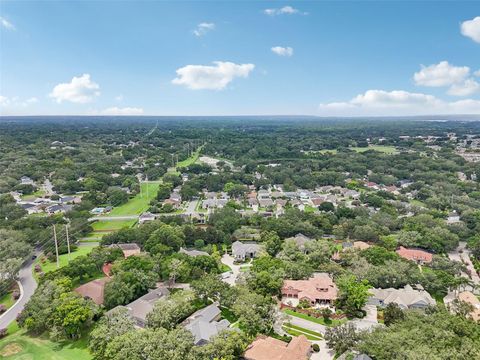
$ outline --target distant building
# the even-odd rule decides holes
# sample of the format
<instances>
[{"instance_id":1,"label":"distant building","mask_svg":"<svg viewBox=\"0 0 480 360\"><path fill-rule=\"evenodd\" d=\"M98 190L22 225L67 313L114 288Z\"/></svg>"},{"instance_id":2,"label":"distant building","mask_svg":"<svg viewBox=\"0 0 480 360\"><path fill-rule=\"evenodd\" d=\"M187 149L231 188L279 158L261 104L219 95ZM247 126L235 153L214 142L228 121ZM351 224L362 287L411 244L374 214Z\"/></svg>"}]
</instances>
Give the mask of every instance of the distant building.
<instances>
[{"instance_id":1,"label":"distant building","mask_svg":"<svg viewBox=\"0 0 480 360\"><path fill-rule=\"evenodd\" d=\"M154 221L156 219L155 215L149 212L144 212L146 213L142 213L139 217L139 224L144 224L146 222Z\"/></svg>"},{"instance_id":2,"label":"distant building","mask_svg":"<svg viewBox=\"0 0 480 360\"><path fill-rule=\"evenodd\" d=\"M138 244L134 243L119 243L117 244L112 244L108 246L111 248L119 248L121 249L123 253L125 258L130 257L128 256L138 255L141 253L141 249Z\"/></svg>"},{"instance_id":3,"label":"distant building","mask_svg":"<svg viewBox=\"0 0 480 360\"><path fill-rule=\"evenodd\" d=\"M90 299L97 305L102 305L104 301L104 291L106 283L110 280L107 276L103 278L93 280L76 288L74 291L82 296L82 297Z\"/></svg>"},{"instance_id":4,"label":"distant building","mask_svg":"<svg viewBox=\"0 0 480 360\"><path fill-rule=\"evenodd\" d=\"M289 343L270 337L263 335L259 335L248 347L243 356L245 360L305 360L310 358L311 352L311 345L307 338L303 334L297 337L293 337Z\"/></svg>"},{"instance_id":5,"label":"distant building","mask_svg":"<svg viewBox=\"0 0 480 360\"><path fill-rule=\"evenodd\" d=\"M401 247L396 251L398 255L405 259L413 261L419 264L429 263L433 261L433 256L432 254L422 250L418 249L411 249L405 248L401 246Z\"/></svg>"},{"instance_id":6,"label":"distant building","mask_svg":"<svg viewBox=\"0 0 480 360\"><path fill-rule=\"evenodd\" d=\"M21 185L30 185L34 186L35 184L34 182L30 177L26 176L22 176L20 180Z\"/></svg>"},{"instance_id":7,"label":"distant building","mask_svg":"<svg viewBox=\"0 0 480 360\"><path fill-rule=\"evenodd\" d=\"M427 308L425 307L436 305L435 301L427 291L423 290L415 290L410 285L406 285L404 288L398 289L391 288L385 289L378 289L374 288L369 290L371 294L368 302L370 305L374 305L384 307L391 303L396 303L401 309L414 308Z\"/></svg>"},{"instance_id":8,"label":"distant building","mask_svg":"<svg viewBox=\"0 0 480 360\"><path fill-rule=\"evenodd\" d=\"M317 273L307 280L285 280L281 290L282 298L282 302L286 304L291 303L294 307L302 300L308 301L312 306L323 305L332 305L337 298L337 293L338 291L336 286L329 274L325 273Z\"/></svg>"},{"instance_id":9,"label":"distant building","mask_svg":"<svg viewBox=\"0 0 480 360\"><path fill-rule=\"evenodd\" d=\"M186 330L190 331L194 337L194 345L203 345L209 342L210 338L216 335L221 331L229 328L230 322L225 319L220 320L221 312L217 305L212 304L200 310L199 310L189 317L183 324Z\"/></svg>"}]
</instances>

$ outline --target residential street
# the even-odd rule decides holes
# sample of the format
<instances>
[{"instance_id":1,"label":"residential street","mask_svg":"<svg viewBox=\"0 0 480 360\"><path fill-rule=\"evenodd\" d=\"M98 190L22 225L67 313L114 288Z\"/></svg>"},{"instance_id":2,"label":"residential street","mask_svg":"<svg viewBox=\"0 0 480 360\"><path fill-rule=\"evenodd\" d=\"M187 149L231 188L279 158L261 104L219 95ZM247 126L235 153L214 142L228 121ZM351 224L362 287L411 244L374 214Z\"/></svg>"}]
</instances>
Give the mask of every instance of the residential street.
<instances>
[{"instance_id":1,"label":"residential street","mask_svg":"<svg viewBox=\"0 0 480 360\"><path fill-rule=\"evenodd\" d=\"M23 309L25 305L29 300L33 294L37 286L37 284L33 276L32 268L33 260L30 259L21 269L19 273L18 281L21 285L21 296L19 300L10 308L6 312L0 316L0 329L6 328L11 322L15 320L17 316Z\"/></svg>"},{"instance_id":2,"label":"residential street","mask_svg":"<svg viewBox=\"0 0 480 360\"><path fill-rule=\"evenodd\" d=\"M480 278L476 272L470 259L470 251L466 247L466 242L460 242L458 247L454 251L447 253L450 259L455 261L464 262L471 274L470 278L476 286L480 285ZM466 273L465 276L469 276Z\"/></svg>"}]
</instances>

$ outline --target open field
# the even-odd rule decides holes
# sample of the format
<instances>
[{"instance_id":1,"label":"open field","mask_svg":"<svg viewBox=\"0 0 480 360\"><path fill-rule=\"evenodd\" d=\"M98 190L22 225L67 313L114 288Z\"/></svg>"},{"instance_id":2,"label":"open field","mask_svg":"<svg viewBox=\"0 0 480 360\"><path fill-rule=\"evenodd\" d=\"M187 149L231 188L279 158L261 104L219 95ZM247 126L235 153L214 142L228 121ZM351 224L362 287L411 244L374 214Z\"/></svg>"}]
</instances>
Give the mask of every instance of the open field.
<instances>
[{"instance_id":1,"label":"open field","mask_svg":"<svg viewBox=\"0 0 480 360\"><path fill-rule=\"evenodd\" d=\"M70 259L68 254L64 254L59 256L59 261L60 267L67 265L69 261L77 257L82 255L86 255L92 251L95 246L81 246L83 247L78 247L78 249L70 254ZM35 264L40 264L43 272L46 273L53 271L57 269L56 262L57 261L51 262L47 260L45 263L41 263L40 257L35 260Z\"/></svg>"},{"instance_id":2,"label":"open field","mask_svg":"<svg viewBox=\"0 0 480 360\"><path fill-rule=\"evenodd\" d=\"M127 227L131 227L138 221L136 220L107 220L103 221L97 221L92 224L92 229L93 227L94 232L103 232L114 231Z\"/></svg>"},{"instance_id":3,"label":"open field","mask_svg":"<svg viewBox=\"0 0 480 360\"><path fill-rule=\"evenodd\" d=\"M373 150L387 154L394 154L398 153L398 151L394 146L378 145L370 145L372 146L364 147L355 147L349 148L352 150L361 153L361 152L365 152L371 150Z\"/></svg>"},{"instance_id":4,"label":"open field","mask_svg":"<svg viewBox=\"0 0 480 360\"><path fill-rule=\"evenodd\" d=\"M19 331L10 335L0 341L0 356L2 359L29 360L63 360L67 359L84 360L88 360L93 359L87 349L87 340L83 339L75 342L68 342L61 344L54 343L42 337L31 337L26 335L24 331Z\"/></svg>"},{"instance_id":5,"label":"open field","mask_svg":"<svg viewBox=\"0 0 480 360\"><path fill-rule=\"evenodd\" d=\"M117 216L140 215L148 209L150 201L156 197L157 192L160 182L149 182L147 183L141 183L141 192L132 198L126 203L117 207L114 207L110 213L105 216Z\"/></svg>"},{"instance_id":6,"label":"open field","mask_svg":"<svg viewBox=\"0 0 480 360\"><path fill-rule=\"evenodd\" d=\"M45 194L45 192L41 189L40 189L28 195L23 195L21 196L22 200L26 201L30 201L35 199L39 197L43 197Z\"/></svg>"},{"instance_id":7,"label":"open field","mask_svg":"<svg viewBox=\"0 0 480 360\"><path fill-rule=\"evenodd\" d=\"M200 155L201 149L202 151L203 146L201 146L188 158L184 160L177 163L176 167L179 168L183 167L187 167L195 163L198 159Z\"/></svg>"}]
</instances>

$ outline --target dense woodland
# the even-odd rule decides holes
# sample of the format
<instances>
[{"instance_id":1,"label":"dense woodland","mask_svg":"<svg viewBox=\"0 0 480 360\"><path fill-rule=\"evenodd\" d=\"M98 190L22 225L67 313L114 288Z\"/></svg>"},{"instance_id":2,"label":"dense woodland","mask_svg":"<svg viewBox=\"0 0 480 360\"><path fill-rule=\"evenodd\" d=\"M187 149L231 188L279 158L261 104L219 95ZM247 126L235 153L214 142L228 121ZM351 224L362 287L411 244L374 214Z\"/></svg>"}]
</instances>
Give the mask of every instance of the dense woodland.
<instances>
[{"instance_id":1,"label":"dense woodland","mask_svg":"<svg viewBox=\"0 0 480 360\"><path fill-rule=\"evenodd\" d=\"M468 162L455 152L460 141L480 137L480 122L434 121L346 120L238 118L139 118L66 118L4 118L0 123L0 291L7 292L22 263L52 240L51 226L69 223L73 241L91 231L89 210L100 205L119 206L140 191L140 179L163 180L149 210L160 214L158 219L140 226L124 228L104 236L100 246L87 255L75 258L66 266L39 277L39 286L19 318L19 325L32 334L46 334L57 342L87 337L94 359L237 359L258 333L288 339L275 333L274 324L278 319L276 305L284 279L304 279L319 271L331 273L340 291L337 308L350 319L363 317L362 308L368 298L368 288L396 288L419 284L439 302L427 311L385 309L386 325L364 334L346 324L329 330L324 338L338 354L356 349L376 359L480 359L480 326L466 316L465 308L451 314L440 301L450 290L475 285L460 275L466 272L465 264L450 260L447 254L466 241L475 268L480 271L480 163ZM283 216L242 215L239 211L248 191L281 185L286 192L332 185L361 192L353 207L324 203L308 212L287 204ZM18 206L10 192L34 193L40 189L20 184L21 176L27 176L39 184L48 178L58 194L82 194L82 201L65 214L34 217ZM205 192L227 192L231 198L226 206L213 212L202 227L181 216L162 216L162 202L182 180L179 174L188 174L188 182L182 183L181 194L184 201L200 197ZM243 229L255 229L264 250L238 285L230 287L218 277L225 269L220 260ZM191 334L177 325L195 311L216 300L242 331L224 331L206 346L194 347ZM146 293L158 282L189 283L192 288L171 294L168 300L158 302L148 318L148 328L139 332L125 313L115 310L107 317L104 312L129 303ZM106 285L104 306L99 306L71 291L77 286L100 276L104 263L112 263L113 280ZM222 160L215 171L208 165L196 163L177 168L178 173L167 172L175 162L187 159L196 148L206 155ZM394 252L400 246L422 249L433 254L433 261L421 268ZM104 246L117 243L137 243L145 254L124 259L120 250ZM346 241L364 241L372 245L369 249L345 252L336 262L332 258ZM315 240L301 251L290 238L301 233ZM366 182L399 187L398 194L366 188ZM180 248L195 248L211 255L192 257L179 253ZM371 145L395 147L394 154L373 150L354 151ZM459 221L451 224L444 220L453 212L459 216ZM407 180L408 186L399 188L400 182ZM461 172L468 180L458 178Z\"/></svg>"}]
</instances>

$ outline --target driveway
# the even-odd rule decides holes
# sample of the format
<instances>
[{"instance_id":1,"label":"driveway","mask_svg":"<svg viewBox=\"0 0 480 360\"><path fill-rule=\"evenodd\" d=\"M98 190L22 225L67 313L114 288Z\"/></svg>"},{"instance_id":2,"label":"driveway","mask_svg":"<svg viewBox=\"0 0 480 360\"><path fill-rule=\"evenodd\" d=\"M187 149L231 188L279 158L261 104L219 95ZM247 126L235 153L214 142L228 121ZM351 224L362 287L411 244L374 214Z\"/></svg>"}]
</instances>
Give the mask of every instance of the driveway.
<instances>
[{"instance_id":1,"label":"driveway","mask_svg":"<svg viewBox=\"0 0 480 360\"><path fill-rule=\"evenodd\" d=\"M355 327L359 330L369 330L379 325L377 318L377 309L375 305L364 305L366 306L362 309L367 312L365 317L361 319L352 320L351 323L355 325Z\"/></svg>"},{"instance_id":2,"label":"driveway","mask_svg":"<svg viewBox=\"0 0 480 360\"><path fill-rule=\"evenodd\" d=\"M199 201L200 200L192 200L194 201L189 201L188 205L186 207L185 211L185 215L194 215L197 213L196 210L195 210Z\"/></svg>"},{"instance_id":3,"label":"driveway","mask_svg":"<svg viewBox=\"0 0 480 360\"><path fill-rule=\"evenodd\" d=\"M466 242L460 242L457 248L451 252L448 253L448 255L451 260L458 261L464 263L467 268L470 272L470 278L475 285L480 285L480 278L477 273L470 259L470 251L466 247ZM468 277L468 274L464 274L465 277Z\"/></svg>"},{"instance_id":4,"label":"driveway","mask_svg":"<svg viewBox=\"0 0 480 360\"><path fill-rule=\"evenodd\" d=\"M240 274L240 265L238 265L234 264L234 259L231 255L227 254L224 254L221 259L221 262L231 268L231 275L228 277L223 278L223 281L231 285L235 285L237 279Z\"/></svg>"},{"instance_id":5,"label":"driveway","mask_svg":"<svg viewBox=\"0 0 480 360\"><path fill-rule=\"evenodd\" d=\"M18 314L22 311L25 305L29 300L37 287L37 284L33 276L32 268L33 260L28 260L19 271L18 281L21 292L21 295L18 301L3 314L0 317L0 329L6 328L10 323L16 319Z\"/></svg>"},{"instance_id":6,"label":"driveway","mask_svg":"<svg viewBox=\"0 0 480 360\"><path fill-rule=\"evenodd\" d=\"M310 359L313 360L330 360L334 359L335 353L334 351L329 348L328 347L325 340L321 340L317 341L309 341L313 344L318 344L320 348L320 352L312 352Z\"/></svg>"}]
</instances>

